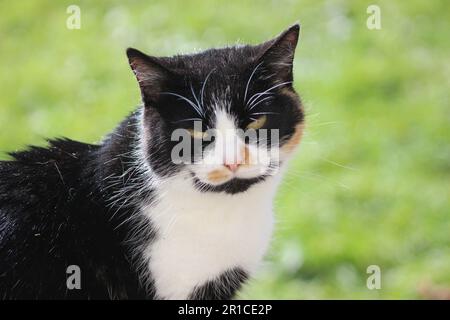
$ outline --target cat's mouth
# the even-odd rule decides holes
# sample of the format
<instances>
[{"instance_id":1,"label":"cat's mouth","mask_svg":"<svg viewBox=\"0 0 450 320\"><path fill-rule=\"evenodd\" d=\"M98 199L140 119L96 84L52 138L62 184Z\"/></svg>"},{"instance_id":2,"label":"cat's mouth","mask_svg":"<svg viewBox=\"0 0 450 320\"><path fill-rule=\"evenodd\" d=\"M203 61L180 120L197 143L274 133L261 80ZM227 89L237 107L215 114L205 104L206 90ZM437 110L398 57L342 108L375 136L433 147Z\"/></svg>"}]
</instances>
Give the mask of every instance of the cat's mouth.
<instances>
[{"instance_id":1,"label":"cat's mouth","mask_svg":"<svg viewBox=\"0 0 450 320\"><path fill-rule=\"evenodd\" d=\"M223 192L231 194L234 194L248 190L251 186L257 183L265 180L269 175L267 174L262 174L255 177L241 177L236 173L230 172L226 172L226 170L214 170L209 172L205 178L201 178L195 173L191 170L191 175L193 179L194 187L200 191L205 192Z\"/></svg>"},{"instance_id":2,"label":"cat's mouth","mask_svg":"<svg viewBox=\"0 0 450 320\"><path fill-rule=\"evenodd\" d=\"M194 187L198 190L202 192L222 192L230 194L234 194L246 191L253 185L260 182L264 181L267 177L267 175L262 175L257 177L251 178L241 178L235 177L228 180L220 184L212 184L205 182L201 180L193 173L193 181Z\"/></svg>"},{"instance_id":3,"label":"cat's mouth","mask_svg":"<svg viewBox=\"0 0 450 320\"><path fill-rule=\"evenodd\" d=\"M218 186L224 184L233 180L233 179L237 179L236 173L230 171L224 168L222 169L216 169L209 171L205 173L203 172L199 172L191 171L192 176L196 181L205 185Z\"/></svg>"}]
</instances>

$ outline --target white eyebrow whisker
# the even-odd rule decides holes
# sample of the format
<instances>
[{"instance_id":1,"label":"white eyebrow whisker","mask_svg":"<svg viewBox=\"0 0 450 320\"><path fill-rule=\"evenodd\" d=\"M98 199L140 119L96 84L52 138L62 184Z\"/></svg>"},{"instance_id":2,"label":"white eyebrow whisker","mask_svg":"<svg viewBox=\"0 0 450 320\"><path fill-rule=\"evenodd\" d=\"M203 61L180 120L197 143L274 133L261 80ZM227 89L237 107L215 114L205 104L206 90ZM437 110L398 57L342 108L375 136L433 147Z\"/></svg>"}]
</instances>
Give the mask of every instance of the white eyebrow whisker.
<instances>
[{"instance_id":1,"label":"white eyebrow whisker","mask_svg":"<svg viewBox=\"0 0 450 320\"><path fill-rule=\"evenodd\" d=\"M197 103L196 102L197 107L201 110L201 106L199 102L192 86L192 83L190 86L191 92L194 98Z\"/></svg>"},{"instance_id":2,"label":"white eyebrow whisker","mask_svg":"<svg viewBox=\"0 0 450 320\"><path fill-rule=\"evenodd\" d=\"M244 103L246 103L246 99L247 95L250 82L252 79L255 73L258 68L262 63L261 61L253 70L247 82L244 96Z\"/></svg>"},{"instance_id":3,"label":"white eyebrow whisker","mask_svg":"<svg viewBox=\"0 0 450 320\"><path fill-rule=\"evenodd\" d=\"M201 111L196 104L189 99L181 95L175 93L169 92L161 92L161 94L170 95L177 97L189 103L190 106L202 117L204 116Z\"/></svg>"},{"instance_id":4,"label":"white eyebrow whisker","mask_svg":"<svg viewBox=\"0 0 450 320\"><path fill-rule=\"evenodd\" d=\"M255 112L257 113L252 113L249 115L262 115L273 114L277 114L277 115L281 113L273 112Z\"/></svg>"},{"instance_id":5,"label":"white eyebrow whisker","mask_svg":"<svg viewBox=\"0 0 450 320\"><path fill-rule=\"evenodd\" d=\"M261 103L269 99L273 99L275 97L272 94L271 95L262 99L258 101L259 100L255 100L248 108L249 112L251 110Z\"/></svg>"},{"instance_id":6,"label":"white eyebrow whisker","mask_svg":"<svg viewBox=\"0 0 450 320\"><path fill-rule=\"evenodd\" d=\"M171 123L177 123L189 121L203 121L203 119L199 118L186 118L186 119L175 121Z\"/></svg>"},{"instance_id":7,"label":"white eyebrow whisker","mask_svg":"<svg viewBox=\"0 0 450 320\"><path fill-rule=\"evenodd\" d=\"M271 91L276 88L285 85L290 84L293 82L291 81L286 81L288 82L283 82L275 85L268 89L260 93L257 93L252 96L249 100L247 104L248 105L254 103L259 97L267 94Z\"/></svg>"},{"instance_id":8,"label":"white eyebrow whisker","mask_svg":"<svg viewBox=\"0 0 450 320\"><path fill-rule=\"evenodd\" d=\"M210 76L215 69L214 67L208 74L205 79L204 83L203 83L201 91L201 105L203 109L204 107L204 99L203 101L204 94L204 90L207 82Z\"/></svg>"}]
</instances>

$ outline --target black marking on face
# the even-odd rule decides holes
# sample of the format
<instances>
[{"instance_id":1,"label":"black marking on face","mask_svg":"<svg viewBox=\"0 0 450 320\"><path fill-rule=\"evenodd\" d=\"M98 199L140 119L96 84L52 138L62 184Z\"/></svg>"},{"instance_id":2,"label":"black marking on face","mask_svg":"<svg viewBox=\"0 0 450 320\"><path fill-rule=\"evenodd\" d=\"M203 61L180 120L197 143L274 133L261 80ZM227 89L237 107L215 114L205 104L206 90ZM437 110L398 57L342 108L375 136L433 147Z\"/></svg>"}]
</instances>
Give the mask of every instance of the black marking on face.
<instances>
[{"instance_id":1,"label":"black marking on face","mask_svg":"<svg viewBox=\"0 0 450 320\"><path fill-rule=\"evenodd\" d=\"M268 175L260 175L260 176L253 178L248 179L234 178L222 184L218 185L214 185L202 182L198 178L194 176L193 179L194 187L198 190L202 192L208 192L234 194L244 192L248 190L252 186L267 179Z\"/></svg>"}]
</instances>

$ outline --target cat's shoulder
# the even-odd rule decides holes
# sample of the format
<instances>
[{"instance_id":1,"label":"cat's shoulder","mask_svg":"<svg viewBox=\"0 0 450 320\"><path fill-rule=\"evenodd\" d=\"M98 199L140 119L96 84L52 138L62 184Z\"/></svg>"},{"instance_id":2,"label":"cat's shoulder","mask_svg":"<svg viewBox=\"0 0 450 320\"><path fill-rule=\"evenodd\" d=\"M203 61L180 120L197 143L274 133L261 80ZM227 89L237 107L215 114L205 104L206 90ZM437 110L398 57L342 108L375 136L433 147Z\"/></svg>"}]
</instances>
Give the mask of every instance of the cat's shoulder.
<instances>
[{"instance_id":1,"label":"cat's shoulder","mask_svg":"<svg viewBox=\"0 0 450 320\"><path fill-rule=\"evenodd\" d=\"M44 147L36 146L30 146L24 150L7 153L13 158L12 161L4 161L0 162L0 166L3 168L4 164L13 162L14 163L24 165L30 165L35 166L44 164L49 161L68 161L73 162L73 159L78 159L90 153L97 151L100 147L98 145L90 144L77 141L65 138L48 140L48 146Z\"/></svg>"},{"instance_id":2,"label":"cat's shoulder","mask_svg":"<svg viewBox=\"0 0 450 320\"><path fill-rule=\"evenodd\" d=\"M48 147L31 146L26 150L8 153L12 159L5 161L0 161L0 206L10 201L17 201L24 202L42 199L51 199L52 197L65 192L69 193L71 189L78 186L83 175L88 175L90 162L90 158L95 156L95 152L98 150L99 146L75 141L67 139L57 139L53 140L48 140Z\"/></svg>"}]
</instances>

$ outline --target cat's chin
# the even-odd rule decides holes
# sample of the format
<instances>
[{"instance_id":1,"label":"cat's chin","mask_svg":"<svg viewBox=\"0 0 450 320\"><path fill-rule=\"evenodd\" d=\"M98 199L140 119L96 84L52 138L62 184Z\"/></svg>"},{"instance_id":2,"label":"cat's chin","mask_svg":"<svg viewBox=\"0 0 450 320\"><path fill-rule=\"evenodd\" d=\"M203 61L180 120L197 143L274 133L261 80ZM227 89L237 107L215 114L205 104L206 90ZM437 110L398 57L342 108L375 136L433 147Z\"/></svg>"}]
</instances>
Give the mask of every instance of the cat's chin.
<instances>
[{"instance_id":1,"label":"cat's chin","mask_svg":"<svg viewBox=\"0 0 450 320\"><path fill-rule=\"evenodd\" d=\"M198 190L202 192L212 192L219 193L221 192L231 194L235 194L247 191L249 188L258 183L266 180L267 175L262 175L257 177L251 178L241 178L235 177L227 181L220 184L212 184L201 180L193 174L193 181L194 187Z\"/></svg>"}]
</instances>

